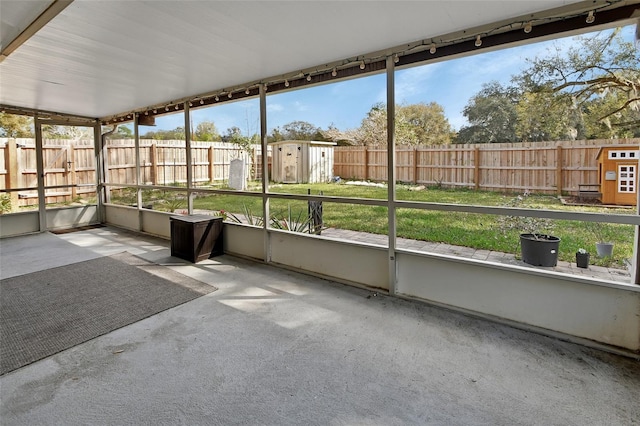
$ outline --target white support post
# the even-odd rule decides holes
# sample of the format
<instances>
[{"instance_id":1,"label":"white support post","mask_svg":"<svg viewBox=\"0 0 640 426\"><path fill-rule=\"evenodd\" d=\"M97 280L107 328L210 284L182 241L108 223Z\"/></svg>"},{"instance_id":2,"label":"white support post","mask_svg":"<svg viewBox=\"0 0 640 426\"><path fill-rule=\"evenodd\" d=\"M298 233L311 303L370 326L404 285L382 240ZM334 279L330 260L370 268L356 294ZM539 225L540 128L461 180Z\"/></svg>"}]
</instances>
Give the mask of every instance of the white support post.
<instances>
[{"instance_id":1,"label":"white support post","mask_svg":"<svg viewBox=\"0 0 640 426\"><path fill-rule=\"evenodd\" d=\"M34 117L35 142L36 148L36 162L37 184L38 200L39 222L39 231L43 232L47 230L46 209L45 178L43 154L42 124L37 114Z\"/></svg>"},{"instance_id":2,"label":"white support post","mask_svg":"<svg viewBox=\"0 0 640 426\"><path fill-rule=\"evenodd\" d=\"M141 173L140 166L140 154L139 131L139 117L137 113L134 116L134 140L135 160L136 164L135 168L136 176L135 174L136 192L136 200L138 212L138 230L141 231L143 230L143 217L141 209L142 209L142 190L139 185L140 185L140 177Z\"/></svg>"},{"instance_id":3,"label":"white support post","mask_svg":"<svg viewBox=\"0 0 640 426\"><path fill-rule=\"evenodd\" d=\"M104 176L103 172L104 162L101 126L100 121L97 120L93 127L94 131L94 144L95 166L96 164L95 173L97 214L99 223L103 223L105 219L104 208L104 195L106 190L104 186Z\"/></svg>"},{"instance_id":4,"label":"white support post","mask_svg":"<svg viewBox=\"0 0 640 426\"><path fill-rule=\"evenodd\" d=\"M270 234L268 230L269 220L270 214L269 209L268 186L269 182L268 167L267 142L267 124L266 101L266 86L261 83L259 87L260 107L260 132L262 156L262 193L263 215L263 224L264 260L267 264L271 261L270 240Z\"/></svg>"},{"instance_id":5,"label":"white support post","mask_svg":"<svg viewBox=\"0 0 640 426\"><path fill-rule=\"evenodd\" d=\"M193 181L192 159L191 146L190 110L189 103L188 101L184 103L184 111L185 133L186 164L187 170L186 174L187 180L187 208L188 214L193 214L193 194L191 190Z\"/></svg>"},{"instance_id":6,"label":"white support post","mask_svg":"<svg viewBox=\"0 0 640 426\"><path fill-rule=\"evenodd\" d=\"M388 286L390 295L396 293L397 272L396 269L396 211L395 206L396 196L395 181L396 183L395 158L395 64L392 56L388 56L386 60L387 109L387 160L388 174L387 178L388 186Z\"/></svg>"}]
</instances>

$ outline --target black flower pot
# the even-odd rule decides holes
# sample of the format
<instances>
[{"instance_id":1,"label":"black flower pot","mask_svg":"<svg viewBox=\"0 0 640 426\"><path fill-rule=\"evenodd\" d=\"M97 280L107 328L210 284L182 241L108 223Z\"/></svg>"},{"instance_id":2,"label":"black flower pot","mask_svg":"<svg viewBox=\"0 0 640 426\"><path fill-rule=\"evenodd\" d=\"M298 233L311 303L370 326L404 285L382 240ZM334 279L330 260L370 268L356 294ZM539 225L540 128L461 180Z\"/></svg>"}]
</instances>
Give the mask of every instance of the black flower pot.
<instances>
[{"instance_id":1,"label":"black flower pot","mask_svg":"<svg viewBox=\"0 0 640 426\"><path fill-rule=\"evenodd\" d=\"M576 253L576 261L577 267L582 268L588 268L589 264L590 254L588 253Z\"/></svg>"},{"instance_id":2,"label":"black flower pot","mask_svg":"<svg viewBox=\"0 0 640 426\"><path fill-rule=\"evenodd\" d=\"M557 265L557 261L559 249L560 238L543 234L521 234L520 237L522 260L526 263L536 266L553 267Z\"/></svg>"}]
</instances>

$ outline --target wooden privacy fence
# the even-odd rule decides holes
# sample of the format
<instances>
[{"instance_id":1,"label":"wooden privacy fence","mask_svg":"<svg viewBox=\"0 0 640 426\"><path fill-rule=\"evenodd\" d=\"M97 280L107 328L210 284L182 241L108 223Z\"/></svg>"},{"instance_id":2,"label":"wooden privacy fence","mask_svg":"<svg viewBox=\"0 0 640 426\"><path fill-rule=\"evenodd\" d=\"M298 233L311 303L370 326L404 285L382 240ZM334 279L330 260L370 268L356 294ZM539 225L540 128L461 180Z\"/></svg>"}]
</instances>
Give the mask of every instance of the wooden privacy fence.
<instances>
[{"instance_id":1,"label":"wooden privacy fence","mask_svg":"<svg viewBox=\"0 0 640 426\"><path fill-rule=\"evenodd\" d=\"M437 146L398 146L396 150L397 180L407 183L511 192L566 193L577 194L579 184L598 183L597 153L602 146L614 144L640 144L640 138L632 139ZM43 140L44 179L46 187L54 187L45 190L46 203L61 203L71 201L86 194L95 194L95 154L93 140ZM14 188L31 188L10 193L14 207L37 204L37 171L34 139L16 139L0 138L0 190ZM261 146L255 144L252 158L235 146L219 142L192 142L193 180L197 185L228 181L231 159L244 157L247 161L247 175L257 179L262 179L262 163ZM186 183L186 150L184 141L140 140L140 164L141 184L170 185ZM347 179L387 181L387 147L334 147L334 175ZM132 140L108 140L104 154L107 183L136 184L135 146ZM267 162L271 163L271 155L269 151Z\"/></svg>"},{"instance_id":2,"label":"wooden privacy fence","mask_svg":"<svg viewBox=\"0 0 640 426\"><path fill-rule=\"evenodd\" d=\"M200 142L192 141L191 145L192 157L192 180L195 185L227 181L229 177L229 169L231 160L238 158L244 158L247 169L245 174L255 179L262 179L262 158L260 145L253 145L253 153L247 153L237 146L221 142ZM140 140L140 175L142 184L157 185L164 185L183 184L187 182L187 162L185 141L175 140ZM135 156L135 146L132 140L109 140L106 145L105 160L105 167L108 171L107 183L134 184L136 171Z\"/></svg>"},{"instance_id":3,"label":"wooden privacy fence","mask_svg":"<svg viewBox=\"0 0 640 426\"><path fill-rule=\"evenodd\" d=\"M46 203L59 203L68 202L86 194L95 194L95 154L93 141L82 140L70 142L65 140L43 140L44 186L53 188L45 189ZM34 188L10 193L13 206L23 206L34 205L38 203L37 187L38 183L35 143L34 139L16 139L0 138L0 189L21 188ZM71 187L63 186L75 185Z\"/></svg>"},{"instance_id":4,"label":"wooden privacy fence","mask_svg":"<svg viewBox=\"0 0 640 426\"><path fill-rule=\"evenodd\" d=\"M68 202L87 194L95 194L96 174L94 140L47 140L43 141L44 187L57 187L44 190L47 204ZM0 138L0 189L24 188L18 192L10 192L13 206L25 206L38 204L35 139L29 138ZM246 158L247 175L259 180L262 175L262 163L261 146L255 146L252 159L236 146L219 142L192 142L193 180L197 185L228 181L230 161L235 158ZM186 184L186 150L184 141L168 141L140 140L140 171L142 184L160 185ZM107 140L104 154L107 183L136 184L135 143L131 140Z\"/></svg>"},{"instance_id":5,"label":"wooden privacy fence","mask_svg":"<svg viewBox=\"0 0 640 426\"><path fill-rule=\"evenodd\" d=\"M430 146L396 146L396 181L433 186L473 188L472 189L510 192L565 193L577 194L579 184L598 183L598 169L596 157L602 145L621 144L640 144L640 138L632 139L518 143ZM387 181L387 147L339 146L334 149L334 175L345 179Z\"/></svg>"}]
</instances>

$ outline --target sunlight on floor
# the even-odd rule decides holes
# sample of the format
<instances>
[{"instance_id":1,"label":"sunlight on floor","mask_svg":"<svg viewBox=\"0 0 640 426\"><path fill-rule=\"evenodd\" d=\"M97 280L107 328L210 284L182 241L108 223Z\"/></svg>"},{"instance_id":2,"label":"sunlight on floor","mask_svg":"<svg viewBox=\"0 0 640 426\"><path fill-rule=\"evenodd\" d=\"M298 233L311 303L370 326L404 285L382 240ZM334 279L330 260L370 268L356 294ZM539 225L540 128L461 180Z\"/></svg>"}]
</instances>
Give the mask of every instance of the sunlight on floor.
<instances>
[{"instance_id":1,"label":"sunlight on floor","mask_svg":"<svg viewBox=\"0 0 640 426\"><path fill-rule=\"evenodd\" d=\"M258 315L284 328L291 329L318 324L340 323L342 317L334 311L323 308L302 302L299 299L295 300L280 298L262 298L234 299L218 300L225 305L241 311ZM300 305L303 309L297 309Z\"/></svg>"},{"instance_id":2,"label":"sunlight on floor","mask_svg":"<svg viewBox=\"0 0 640 426\"><path fill-rule=\"evenodd\" d=\"M308 294L307 290L300 286L290 282L271 282L265 287L272 288L278 291L288 293L297 296L304 296Z\"/></svg>"}]
</instances>

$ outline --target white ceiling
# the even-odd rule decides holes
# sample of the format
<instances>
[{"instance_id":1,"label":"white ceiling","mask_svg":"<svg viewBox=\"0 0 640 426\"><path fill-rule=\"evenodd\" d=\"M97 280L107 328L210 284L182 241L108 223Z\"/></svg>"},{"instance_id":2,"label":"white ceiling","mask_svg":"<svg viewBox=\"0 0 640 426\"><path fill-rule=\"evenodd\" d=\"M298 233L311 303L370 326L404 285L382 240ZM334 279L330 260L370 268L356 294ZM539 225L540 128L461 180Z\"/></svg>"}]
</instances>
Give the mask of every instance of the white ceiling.
<instances>
[{"instance_id":1,"label":"white ceiling","mask_svg":"<svg viewBox=\"0 0 640 426\"><path fill-rule=\"evenodd\" d=\"M105 117L123 112L241 85L425 39L566 5L584 8L594 3L556 0L518 1L106 1L76 0L21 46L0 63L0 104L93 117ZM52 1L18 1L0 0L0 9L2 25L0 45L5 46Z\"/></svg>"}]
</instances>

